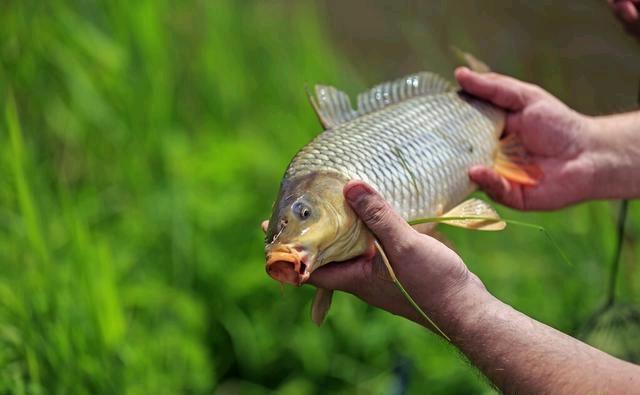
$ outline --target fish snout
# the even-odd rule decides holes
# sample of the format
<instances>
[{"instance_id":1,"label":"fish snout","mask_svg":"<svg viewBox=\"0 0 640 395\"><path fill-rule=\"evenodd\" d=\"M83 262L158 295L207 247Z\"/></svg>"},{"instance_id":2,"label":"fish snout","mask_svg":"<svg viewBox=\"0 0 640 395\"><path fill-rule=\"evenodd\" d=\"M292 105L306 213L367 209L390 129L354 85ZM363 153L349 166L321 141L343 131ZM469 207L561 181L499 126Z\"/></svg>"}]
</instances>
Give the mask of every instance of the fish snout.
<instances>
[{"instance_id":1,"label":"fish snout","mask_svg":"<svg viewBox=\"0 0 640 395\"><path fill-rule=\"evenodd\" d=\"M307 255L302 248L292 248L289 246L279 246L266 252L266 270L269 275L276 280L282 283L286 283L298 286L306 282L310 275L307 271L308 266L305 262Z\"/></svg>"}]
</instances>

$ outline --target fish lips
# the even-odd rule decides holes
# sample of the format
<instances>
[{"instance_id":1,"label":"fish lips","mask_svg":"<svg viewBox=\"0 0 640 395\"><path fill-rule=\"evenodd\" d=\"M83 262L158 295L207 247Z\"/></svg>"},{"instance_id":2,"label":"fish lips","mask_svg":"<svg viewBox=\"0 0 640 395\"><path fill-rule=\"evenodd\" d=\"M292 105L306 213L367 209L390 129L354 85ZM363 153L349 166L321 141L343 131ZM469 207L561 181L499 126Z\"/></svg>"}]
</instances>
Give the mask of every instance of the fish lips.
<instances>
[{"instance_id":1,"label":"fish lips","mask_svg":"<svg viewBox=\"0 0 640 395\"><path fill-rule=\"evenodd\" d=\"M309 255L304 248L298 247L294 247L287 245L280 245L267 250L266 257L266 270L269 275L276 280L282 283L286 283L299 286L307 281L311 273L310 266L308 262Z\"/></svg>"}]
</instances>

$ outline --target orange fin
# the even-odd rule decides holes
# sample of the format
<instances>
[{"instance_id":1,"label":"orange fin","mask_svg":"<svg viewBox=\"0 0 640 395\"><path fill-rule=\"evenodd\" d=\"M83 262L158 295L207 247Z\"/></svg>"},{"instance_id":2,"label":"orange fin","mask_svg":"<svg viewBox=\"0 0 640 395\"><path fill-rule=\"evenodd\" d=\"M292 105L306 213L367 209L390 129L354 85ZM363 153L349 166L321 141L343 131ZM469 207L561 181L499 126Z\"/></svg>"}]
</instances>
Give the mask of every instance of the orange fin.
<instances>
[{"instance_id":1,"label":"orange fin","mask_svg":"<svg viewBox=\"0 0 640 395\"><path fill-rule=\"evenodd\" d=\"M542 171L535 165L531 163L525 150L517 136L513 134L510 134L499 141L499 148L494 165L494 170L508 180L515 183L531 186L536 185L542 176Z\"/></svg>"}]
</instances>

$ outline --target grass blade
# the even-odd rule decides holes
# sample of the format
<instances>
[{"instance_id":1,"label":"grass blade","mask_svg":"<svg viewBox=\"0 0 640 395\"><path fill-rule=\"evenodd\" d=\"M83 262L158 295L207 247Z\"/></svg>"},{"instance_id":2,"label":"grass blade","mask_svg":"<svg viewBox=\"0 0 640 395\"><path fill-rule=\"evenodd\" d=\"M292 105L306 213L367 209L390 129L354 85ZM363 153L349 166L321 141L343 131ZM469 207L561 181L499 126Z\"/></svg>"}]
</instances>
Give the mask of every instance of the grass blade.
<instances>
[{"instance_id":1,"label":"grass blade","mask_svg":"<svg viewBox=\"0 0 640 395\"><path fill-rule=\"evenodd\" d=\"M384 251L378 241L376 239L375 244L376 248L379 252L384 263L393 282L403 295L420 315L440 334L448 341L452 341L422 309L415 301L405 289L395 274L391 265Z\"/></svg>"},{"instance_id":2,"label":"grass blade","mask_svg":"<svg viewBox=\"0 0 640 395\"><path fill-rule=\"evenodd\" d=\"M461 217L429 217L416 219L408 222L411 225L416 225L426 223L438 223L453 220L476 220L493 221L495 222L502 221L508 224L530 228L543 232L545 236L557 251L565 263L573 267L572 263L556 241L545 228L539 225L529 223L515 220L508 220L504 218L497 220L495 218L478 216L463 216Z\"/></svg>"}]
</instances>

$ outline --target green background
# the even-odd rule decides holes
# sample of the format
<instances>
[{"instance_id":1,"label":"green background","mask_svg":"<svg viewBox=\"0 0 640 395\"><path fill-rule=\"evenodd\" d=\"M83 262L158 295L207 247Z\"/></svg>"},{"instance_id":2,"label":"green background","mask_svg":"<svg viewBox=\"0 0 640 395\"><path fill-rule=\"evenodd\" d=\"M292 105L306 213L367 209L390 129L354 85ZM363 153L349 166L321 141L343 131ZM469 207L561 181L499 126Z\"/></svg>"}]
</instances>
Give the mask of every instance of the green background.
<instances>
[{"instance_id":1,"label":"green background","mask_svg":"<svg viewBox=\"0 0 640 395\"><path fill-rule=\"evenodd\" d=\"M350 295L338 294L325 326L317 329L308 318L312 287L282 288L264 273L263 236L257 224L268 216L283 171L294 153L321 130L304 96L304 83L329 82L354 94L377 82L426 68L450 77L455 63L448 49L452 44L476 54L497 70L541 85L577 109L594 115L635 108L640 47L623 33L603 1L566 2L540 1L400 1L157 1L8 1L0 3L0 394L325 394L390 394L399 389L412 394L491 393L490 385L451 347L414 324L369 307ZM616 204L595 202L552 213L517 213L500 207L503 216L546 226L574 264L568 267L540 232L516 226L496 235L445 230L468 265L496 296L527 314L565 332L575 333L604 300L606 277L615 242ZM640 210L633 203L621 269L620 300L640 303L640 280L634 267ZM630 357L627 324L614 330L607 327L589 339L619 355Z\"/></svg>"}]
</instances>

